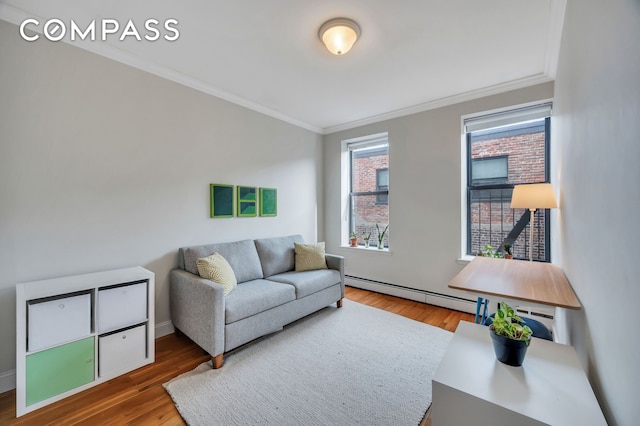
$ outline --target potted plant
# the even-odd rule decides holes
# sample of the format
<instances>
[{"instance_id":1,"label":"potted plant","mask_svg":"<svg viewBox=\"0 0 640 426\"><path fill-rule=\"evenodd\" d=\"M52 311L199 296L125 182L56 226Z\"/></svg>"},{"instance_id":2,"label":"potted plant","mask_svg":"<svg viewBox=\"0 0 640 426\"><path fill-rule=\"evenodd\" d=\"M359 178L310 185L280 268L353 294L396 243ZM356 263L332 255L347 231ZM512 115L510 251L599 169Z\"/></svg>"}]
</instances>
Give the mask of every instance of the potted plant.
<instances>
[{"instance_id":1,"label":"potted plant","mask_svg":"<svg viewBox=\"0 0 640 426\"><path fill-rule=\"evenodd\" d=\"M512 249L512 245L508 243L505 243L503 246L504 254L504 258L507 259L513 259Z\"/></svg>"},{"instance_id":2,"label":"potted plant","mask_svg":"<svg viewBox=\"0 0 640 426\"><path fill-rule=\"evenodd\" d=\"M483 249L478 250L478 251L476 255L479 256L483 257L500 258L501 256L499 252L493 249L494 248L490 245L488 244L483 247Z\"/></svg>"},{"instance_id":3,"label":"potted plant","mask_svg":"<svg viewBox=\"0 0 640 426\"><path fill-rule=\"evenodd\" d=\"M350 246L353 247L357 247L358 245L358 239L356 235L355 231L352 231L350 237Z\"/></svg>"},{"instance_id":4,"label":"potted plant","mask_svg":"<svg viewBox=\"0 0 640 426\"><path fill-rule=\"evenodd\" d=\"M492 324L490 326L490 332L496 357L499 361L512 366L522 366L526 352L531 340L532 332L531 328L524 324L522 318L516 315L514 309L504 302L500 302Z\"/></svg>"},{"instance_id":5,"label":"potted plant","mask_svg":"<svg viewBox=\"0 0 640 426\"><path fill-rule=\"evenodd\" d=\"M365 248L369 248L369 241L371 234L371 232L365 233L367 232L363 232L363 237L365 244Z\"/></svg>"},{"instance_id":6,"label":"potted plant","mask_svg":"<svg viewBox=\"0 0 640 426\"><path fill-rule=\"evenodd\" d=\"M376 224L377 233L378 243L378 249L381 250L384 248L383 241L386 232L387 232L389 225L388 223L382 232L380 232L380 228L378 224Z\"/></svg>"}]
</instances>

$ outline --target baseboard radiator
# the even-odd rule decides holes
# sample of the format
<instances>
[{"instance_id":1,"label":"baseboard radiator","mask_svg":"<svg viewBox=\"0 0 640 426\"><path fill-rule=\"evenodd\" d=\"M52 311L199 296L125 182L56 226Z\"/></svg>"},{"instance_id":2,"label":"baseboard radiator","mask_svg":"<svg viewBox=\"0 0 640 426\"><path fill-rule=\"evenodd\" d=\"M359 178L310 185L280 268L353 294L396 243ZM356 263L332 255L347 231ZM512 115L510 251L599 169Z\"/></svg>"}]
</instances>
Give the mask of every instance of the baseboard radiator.
<instances>
[{"instance_id":1,"label":"baseboard radiator","mask_svg":"<svg viewBox=\"0 0 640 426\"><path fill-rule=\"evenodd\" d=\"M345 284L349 286L363 289L429 304L472 314L475 314L476 305L477 299L473 300L429 291L416 289L389 283L349 275L345 275ZM537 320L543 323L553 332L554 328L554 310L535 307L519 306L515 306L517 314L522 317L529 317Z\"/></svg>"},{"instance_id":2,"label":"baseboard radiator","mask_svg":"<svg viewBox=\"0 0 640 426\"><path fill-rule=\"evenodd\" d=\"M442 294L425 290L416 289L398 285L349 275L345 275L345 284L349 286L416 301L468 313L475 314L476 300Z\"/></svg>"},{"instance_id":3,"label":"baseboard radiator","mask_svg":"<svg viewBox=\"0 0 640 426\"><path fill-rule=\"evenodd\" d=\"M531 318L541 322L547 326L551 330L553 335L554 323L554 311L552 308L547 310L543 308L522 306L517 306L515 309L518 316Z\"/></svg>"}]
</instances>

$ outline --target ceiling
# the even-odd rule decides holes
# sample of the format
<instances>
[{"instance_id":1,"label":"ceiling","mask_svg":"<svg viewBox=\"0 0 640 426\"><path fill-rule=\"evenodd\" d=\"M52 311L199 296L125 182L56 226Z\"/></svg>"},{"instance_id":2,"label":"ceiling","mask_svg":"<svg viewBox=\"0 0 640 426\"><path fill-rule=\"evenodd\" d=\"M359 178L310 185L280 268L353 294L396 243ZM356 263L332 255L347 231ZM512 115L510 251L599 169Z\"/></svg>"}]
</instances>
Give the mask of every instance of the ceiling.
<instances>
[{"instance_id":1,"label":"ceiling","mask_svg":"<svg viewBox=\"0 0 640 426\"><path fill-rule=\"evenodd\" d=\"M313 131L324 134L453 103L540 83L554 79L566 0L342 0L0 0L0 18L18 24L29 18L39 19L41 29L50 18L61 19L69 28L72 20L83 30L95 19L99 26L106 19L116 19L121 25L121 31L100 41L100 30L95 40L76 40L69 43ZM347 17L359 22L362 34L352 50L343 56L333 56L322 45L317 34L322 22L335 17ZM120 41L123 29L131 18L142 37L151 33L145 30L144 22L152 17L158 20L162 35L171 35L161 27L167 19L177 19L178 40L137 41L132 35Z\"/></svg>"}]
</instances>

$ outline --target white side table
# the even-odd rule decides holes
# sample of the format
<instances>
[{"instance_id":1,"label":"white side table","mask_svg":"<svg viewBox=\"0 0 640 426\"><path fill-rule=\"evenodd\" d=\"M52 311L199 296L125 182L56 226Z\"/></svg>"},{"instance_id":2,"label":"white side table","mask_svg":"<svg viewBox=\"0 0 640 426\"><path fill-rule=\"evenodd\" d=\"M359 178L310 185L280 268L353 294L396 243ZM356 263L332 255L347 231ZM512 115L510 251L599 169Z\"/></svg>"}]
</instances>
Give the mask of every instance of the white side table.
<instances>
[{"instance_id":1,"label":"white side table","mask_svg":"<svg viewBox=\"0 0 640 426\"><path fill-rule=\"evenodd\" d=\"M573 347L534 338L529 347L522 367L507 366L496 359L491 340L488 327L461 321L446 353L433 378L433 400L432 421L434 426L467 425L591 425L607 425L605 419Z\"/></svg>"}]
</instances>

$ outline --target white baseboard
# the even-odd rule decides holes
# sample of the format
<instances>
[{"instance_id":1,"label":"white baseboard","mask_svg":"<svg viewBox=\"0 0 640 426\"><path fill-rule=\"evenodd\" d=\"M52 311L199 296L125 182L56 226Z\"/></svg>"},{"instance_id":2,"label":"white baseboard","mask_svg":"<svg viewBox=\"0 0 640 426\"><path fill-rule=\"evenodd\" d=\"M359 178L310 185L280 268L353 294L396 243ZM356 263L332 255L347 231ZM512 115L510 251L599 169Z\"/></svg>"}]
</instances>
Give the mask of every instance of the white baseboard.
<instances>
[{"instance_id":1,"label":"white baseboard","mask_svg":"<svg viewBox=\"0 0 640 426\"><path fill-rule=\"evenodd\" d=\"M0 393L3 393L16 388L16 370L14 369L0 374Z\"/></svg>"},{"instance_id":2,"label":"white baseboard","mask_svg":"<svg viewBox=\"0 0 640 426\"><path fill-rule=\"evenodd\" d=\"M392 284L369 280L356 277L345 277L345 284L354 287L420 302L455 310L472 314L475 314L476 301L460 298L453 297L446 295L415 289L400 286Z\"/></svg>"},{"instance_id":3,"label":"white baseboard","mask_svg":"<svg viewBox=\"0 0 640 426\"><path fill-rule=\"evenodd\" d=\"M175 329L171 321L166 321L155 325L155 335L156 339L173 333L175 332Z\"/></svg>"},{"instance_id":4,"label":"white baseboard","mask_svg":"<svg viewBox=\"0 0 640 426\"><path fill-rule=\"evenodd\" d=\"M15 369L0 374L0 393L3 393L12 390L16 388L16 373ZM155 335L156 339L160 337L174 333L175 330L171 321L166 321L155 325Z\"/></svg>"}]
</instances>

